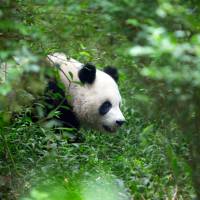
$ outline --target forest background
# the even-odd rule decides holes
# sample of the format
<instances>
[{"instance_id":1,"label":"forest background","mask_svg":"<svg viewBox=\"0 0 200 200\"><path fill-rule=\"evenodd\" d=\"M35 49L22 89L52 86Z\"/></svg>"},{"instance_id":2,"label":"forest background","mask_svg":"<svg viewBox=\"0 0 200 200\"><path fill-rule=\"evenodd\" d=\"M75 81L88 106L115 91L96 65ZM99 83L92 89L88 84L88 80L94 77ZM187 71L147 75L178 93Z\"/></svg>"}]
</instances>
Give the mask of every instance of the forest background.
<instances>
[{"instance_id":1,"label":"forest background","mask_svg":"<svg viewBox=\"0 0 200 200\"><path fill-rule=\"evenodd\" d=\"M102 199L196 199L200 199L200 150L199 146L200 136L200 26L200 2L196 0L183 1L179 0L157 0L153 1L127 0L76 0L46 0L42 1L0 0L0 55L1 71L0 96L0 199L9 199ZM120 90L123 97L123 104L122 108L128 123L115 135L103 134L85 129L81 130L86 142L80 143L68 143L70 129L62 130L60 134L55 134L50 122L43 126L37 123L33 123L28 116L31 108L31 102L44 88L46 83L41 71L43 60L51 52L63 52L81 62L92 62L99 68L109 65L116 66L120 73ZM22 79L24 73L39 73L37 78L31 76L27 79ZM13 113L19 113L13 120ZM86 198L80 191L86 191ZM21 70L17 69L20 63ZM17 62L13 57L19 58ZM14 96L9 94L15 92Z\"/></svg>"}]
</instances>

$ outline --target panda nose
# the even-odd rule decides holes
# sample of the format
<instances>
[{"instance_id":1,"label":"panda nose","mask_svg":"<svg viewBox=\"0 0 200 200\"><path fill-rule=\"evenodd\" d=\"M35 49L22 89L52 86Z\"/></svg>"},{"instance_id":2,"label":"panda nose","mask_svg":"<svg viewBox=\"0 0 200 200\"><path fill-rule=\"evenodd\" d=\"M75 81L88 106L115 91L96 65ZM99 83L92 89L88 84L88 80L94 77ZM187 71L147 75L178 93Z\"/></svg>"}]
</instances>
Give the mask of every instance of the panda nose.
<instances>
[{"instance_id":1,"label":"panda nose","mask_svg":"<svg viewBox=\"0 0 200 200\"><path fill-rule=\"evenodd\" d=\"M122 126L125 122L125 120L116 120L116 124L119 126Z\"/></svg>"}]
</instances>

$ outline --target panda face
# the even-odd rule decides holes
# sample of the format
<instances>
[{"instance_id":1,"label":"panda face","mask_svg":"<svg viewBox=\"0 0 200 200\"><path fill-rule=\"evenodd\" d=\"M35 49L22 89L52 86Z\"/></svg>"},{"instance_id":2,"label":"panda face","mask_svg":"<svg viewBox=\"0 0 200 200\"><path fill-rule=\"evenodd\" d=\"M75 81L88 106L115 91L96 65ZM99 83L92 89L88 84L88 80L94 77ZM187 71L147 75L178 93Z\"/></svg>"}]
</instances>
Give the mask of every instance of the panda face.
<instances>
[{"instance_id":1,"label":"panda face","mask_svg":"<svg viewBox=\"0 0 200 200\"><path fill-rule=\"evenodd\" d=\"M121 102L119 102L119 104L114 105L113 106L111 102L107 100L101 105L99 109L99 113L102 119L101 118L102 124L102 126L105 131L111 132L115 132L119 126L120 127L125 121L125 120L120 110L120 106Z\"/></svg>"},{"instance_id":2,"label":"panda face","mask_svg":"<svg viewBox=\"0 0 200 200\"><path fill-rule=\"evenodd\" d=\"M82 93L78 95L80 104L79 102L80 107L77 107L77 100L74 104L74 108L76 111L78 116L84 124L88 124L94 128L104 132L114 132L126 121L120 109L121 102L121 98L118 87L116 83L112 77L104 72L97 69L96 74L96 78L92 84L86 84L82 86Z\"/></svg>"},{"instance_id":3,"label":"panda face","mask_svg":"<svg viewBox=\"0 0 200 200\"><path fill-rule=\"evenodd\" d=\"M111 132L115 132L125 121L125 119L120 109L121 99L121 98L117 90L114 92L113 90L112 93L112 98L111 96L107 96L110 97L102 103L99 108L99 129L104 131ZM111 93L107 93L107 94L111 94Z\"/></svg>"}]
</instances>

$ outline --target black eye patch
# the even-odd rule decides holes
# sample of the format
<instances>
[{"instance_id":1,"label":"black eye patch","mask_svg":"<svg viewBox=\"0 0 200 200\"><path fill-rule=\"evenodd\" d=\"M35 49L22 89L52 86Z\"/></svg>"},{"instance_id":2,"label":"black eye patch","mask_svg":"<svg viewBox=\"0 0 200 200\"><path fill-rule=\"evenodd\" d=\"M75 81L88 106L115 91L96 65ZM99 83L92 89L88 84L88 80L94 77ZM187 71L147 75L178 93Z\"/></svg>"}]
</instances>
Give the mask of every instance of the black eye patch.
<instances>
[{"instance_id":1,"label":"black eye patch","mask_svg":"<svg viewBox=\"0 0 200 200\"><path fill-rule=\"evenodd\" d=\"M104 115L111 109L112 105L110 102L111 101L106 101L100 106L99 110L99 114L102 115Z\"/></svg>"}]
</instances>

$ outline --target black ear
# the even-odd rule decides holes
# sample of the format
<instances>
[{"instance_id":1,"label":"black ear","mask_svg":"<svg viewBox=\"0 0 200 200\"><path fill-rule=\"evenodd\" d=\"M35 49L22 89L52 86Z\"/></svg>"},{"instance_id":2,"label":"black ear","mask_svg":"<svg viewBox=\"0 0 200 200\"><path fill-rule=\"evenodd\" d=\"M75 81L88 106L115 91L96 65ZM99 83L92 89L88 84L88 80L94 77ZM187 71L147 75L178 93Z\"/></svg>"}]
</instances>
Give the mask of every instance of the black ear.
<instances>
[{"instance_id":1,"label":"black ear","mask_svg":"<svg viewBox=\"0 0 200 200\"><path fill-rule=\"evenodd\" d=\"M87 63L87 65L86 63L78 73L78 76L80 80L83 84L85 83L92 84L94 81L96 77L96 69L94 65L90 63Z\"/></svg>"},{"instance_id":2,"label":"black ear","mask_svg":"<svg viewBox=\"0 0 200 200\"><path fill-rule=\"evenodd\" d=\"M109 75L117 82L118 82L119 77L117 69L113 67L109 66L105 67L103 71Z\"/></svg>"}]
</instances>

